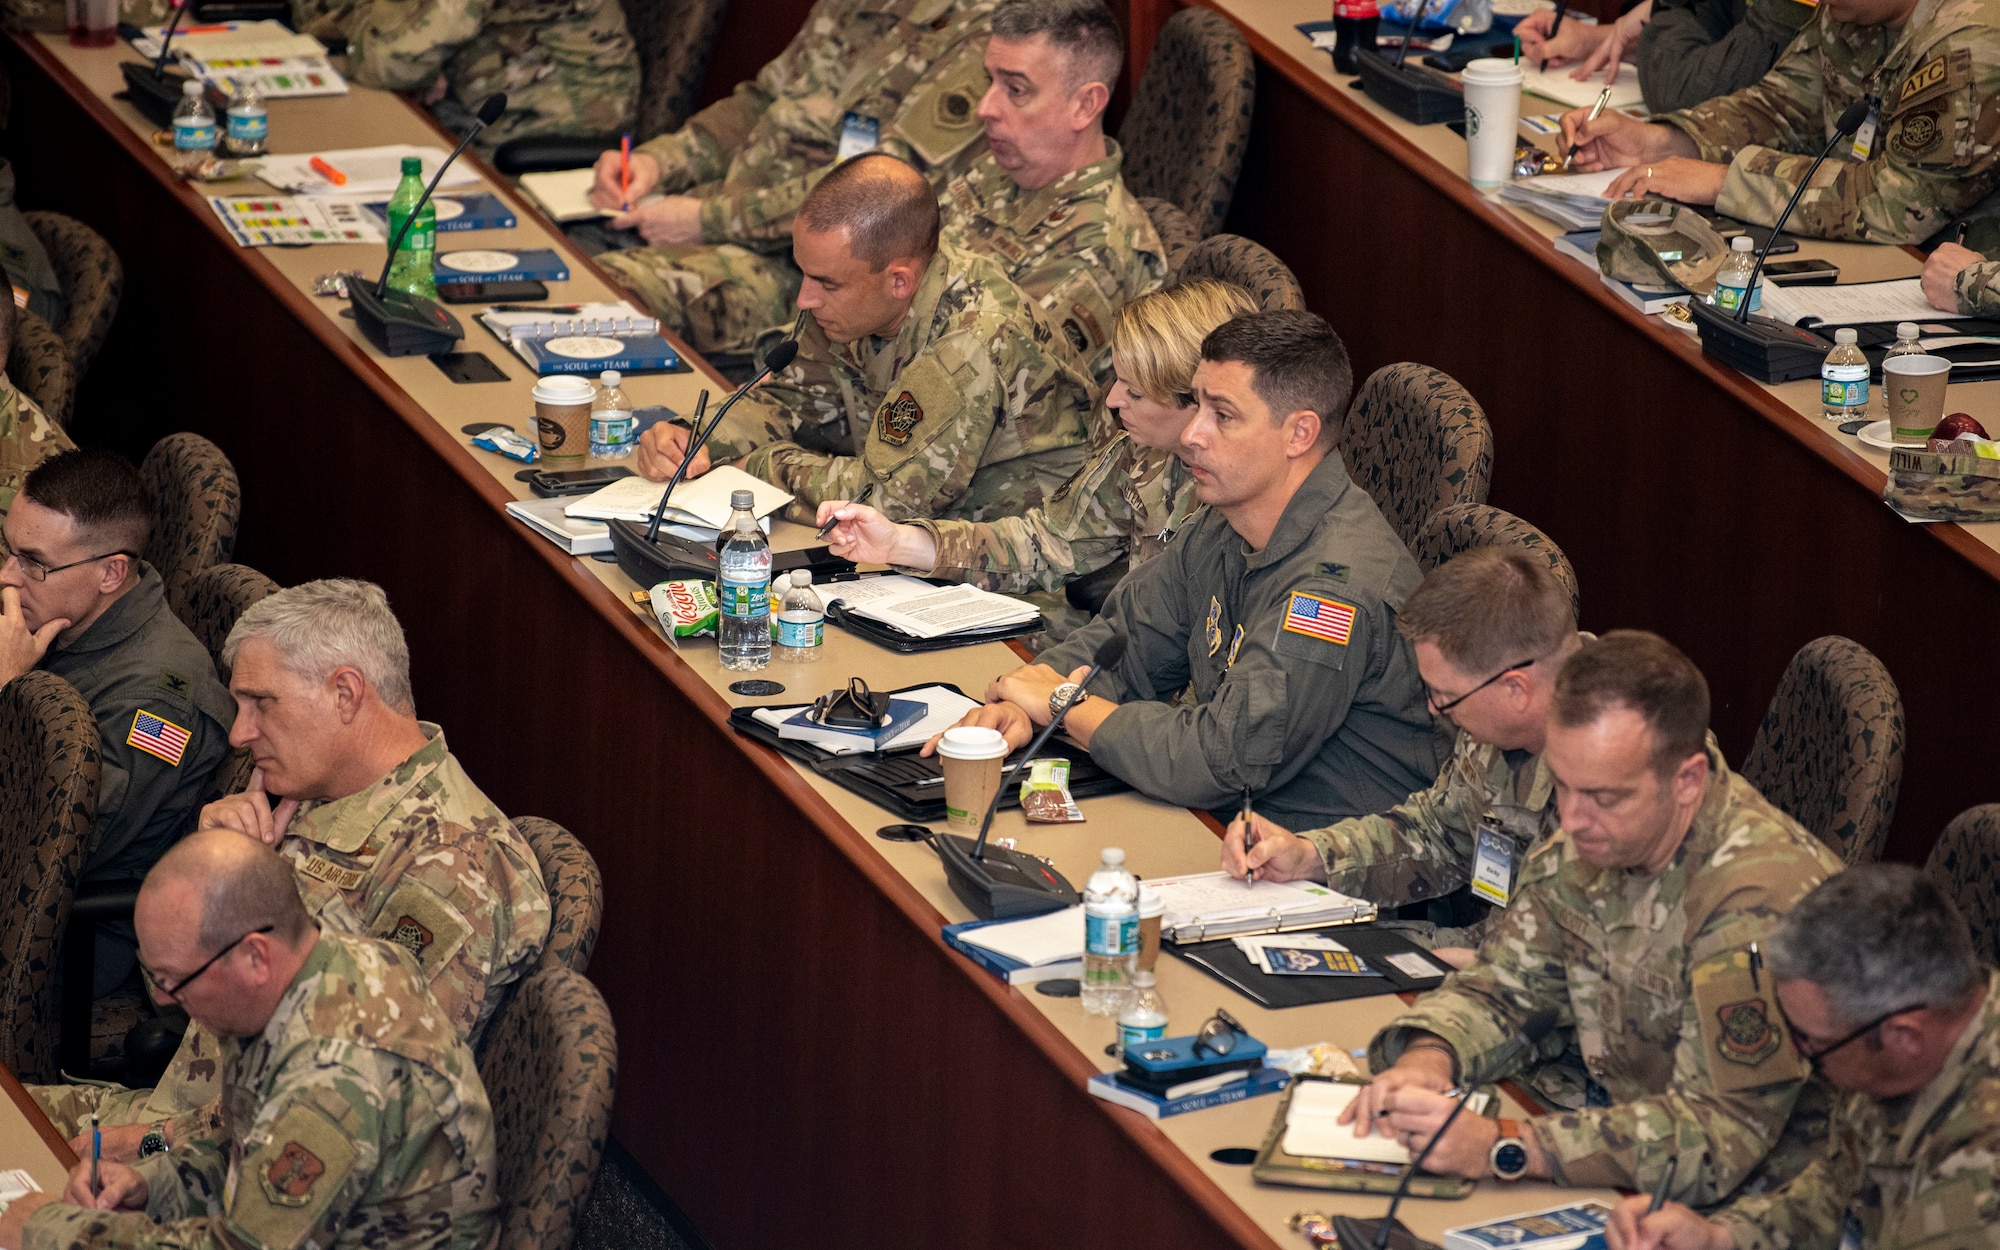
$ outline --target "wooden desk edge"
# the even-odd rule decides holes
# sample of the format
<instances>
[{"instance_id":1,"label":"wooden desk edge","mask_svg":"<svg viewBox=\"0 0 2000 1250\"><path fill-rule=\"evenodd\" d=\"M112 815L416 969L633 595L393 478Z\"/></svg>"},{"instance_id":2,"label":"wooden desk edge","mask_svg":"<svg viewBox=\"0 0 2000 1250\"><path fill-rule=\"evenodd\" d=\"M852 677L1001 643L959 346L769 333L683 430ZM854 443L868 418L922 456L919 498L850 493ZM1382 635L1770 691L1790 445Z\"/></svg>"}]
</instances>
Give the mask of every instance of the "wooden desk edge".
<instances>
[{"instance_id":1,"label":"wooden desk edge","mask_svg":"<svg viewBox=\"0 0 2000 1250\"><path fill-rule=\"evenodd\" d=\"M44 1143L66 1171L75 1167L79 1160L66 1141L61 1137L46 1114L13 1073L0 1064L0 1085L4 1085L7 1094Z\"/></svg>"},{"instance_id":2,"label":"wooden desk edge","mask_svg":"<svg viewBox=\"0 0 2000 1250\"><path fill-rule=\"evenodd\" d=\"M1235 18L1219 0L1188 0L1225 17L1245 36L1255 55L1274 67L1290 82L1462 208L1482 218L1530 254L1557 271L1573 269L1542 236L1463 180L1334 88L1293 53ZM1573 271L1564 277L1600 305L1681 355L1710 380L1738 397L1787 435L1879 498L1887 478L1871 461L1831 439L1811 419L1784 405L1741 371L1718 364L1701 351L1697 338L1655 323L1657 319L1642 315L1600 283L1585 283ZM1924 526L1936 538L1990 576L2000 579L2000 552L1978 541L1959 524L1944 523Z\"/></svg>"}]
</instances>

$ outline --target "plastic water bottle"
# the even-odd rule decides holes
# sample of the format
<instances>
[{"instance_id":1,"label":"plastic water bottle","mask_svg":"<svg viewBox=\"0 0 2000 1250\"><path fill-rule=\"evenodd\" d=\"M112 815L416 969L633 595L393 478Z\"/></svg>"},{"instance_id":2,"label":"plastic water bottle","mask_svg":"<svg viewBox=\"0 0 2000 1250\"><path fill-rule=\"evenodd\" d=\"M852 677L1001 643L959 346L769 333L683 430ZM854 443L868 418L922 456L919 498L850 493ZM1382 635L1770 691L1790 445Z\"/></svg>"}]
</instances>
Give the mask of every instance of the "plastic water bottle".
<instances>
[{"instance_id":1,"label":"plastic water bottle","mask_svg":"<svg viewBox=\"0 0 2000 1250\"><path fill-rule=\"evenodd\" d=\"M1125 854L1121 848L1104 848L1100 866L1085 883L1084 898L1086 941L1081 998L1085 1013L1118 1017L1128 1008L1133 996L1131 978L1135 970L1139 943L1138 920L1138 881L1124 866Z\"/></svg>"},{"instance_id":2,"label":"plastic water bottle","mask_svg":"<svg viewBox=\"0 0 2000 1250\"><path fill-rule=\"evenodd\" d=\"M211 156L218 138L216 117L208 102L202 82L191 79L183 84L183 97L173 113L172 124L176 166L182 168L197 165Z\"/></svg>"},{"instance_id":3,"label":"plastic water bottle","mask_svg":"<svg viewBox=\"0 0 2000 1250\"><path fill-rule=\"evenodd\" d=\"M720 555L718 593L720 610L718 640L722 668L733 671L762 670L770 662L772 646L769 619L769 586L772 562L771 548L753 513L754 497L750 490L736 490L731 495L732 512Z\"/></svg>"},{"instance_id":4,"label":"plastic water bottle","mask_svg":"<svg viewBox=\"0 0 2000 1250\"><path fill-rule=\"evenodd\" d=\"M1826 420L1839 422L1865 418L1869 407L1869 365L1857 342L1857 332L1851 328L1842 328L1835 331L1836 346L1825 357L1821 367L1822 389L1822 415Z\"/></svg>"},{"instance_id":5,"label":"plastic water bottle","mask_svg":"<svg viewBox=\"0 0 2000 1250\"><path fill-rule=\"evenodd\" d=\"M1132 996L1130 1005L1118 1018L1120 1046L1135 1046L1157 1041L1165 1037L1168 1020L1167 1004L1157 987L1155 972L1141 969L1131 974Z\"/></svg>"},{"instance_id":6,"label":"plastic water bottle","mask_svg":"<svg viewBox=\"0 0 2000 1250\"><path fill-rule=\"evenodd\" d=\"M770 604L770 632L775 651L780 635L780 618L782 614L785 596L789 593L792 576L790 572L778 574L770 584L769 600Z\"/></svg>"},{"instance_id":7,"label":"plastic water bottle","mask_svg":"<svg viewBox=\"0 0 2000 1250\"><path fill-rule=\"evenodd\" d=\"M1885 351L1885 358L1907 355L1922 355L1929 354L1926 348L1919 340L1919 326L1915 323L1904 322L1897 325L1897 338L1894 344Z\"/></svg>"},{"instance_id":8,"label":"plastic water bottle","mask_svg":"<svg viewBox=\"0 0 2000 1250\"><path fill-rule=\"evenodd\" d=\"M811 574L807 569L791 572L778 619L778 637L774 655L782 662L807 663L820 661L823 653L824 607L817 593L811 586Z\"/></svg>"},{"instance_id":9,"label":"plastic water bottle","mask_svg":"<svg viewBox=\"0 0 2000 1250\"><path fill-rule=\"evenodd\" d=\"M1761 304L1761 291L1750 291L1750 283L1755 264L1753 241L1747 236L1738 234L1732 241L1732 250L1718 271L1712 299L1714 305L1732 314L1742 307L1747 296L1749 311L1758 312Z\"/></svg>"},{"instance_id":10,"label":"plastic water bottle","mask_svg":"<svg viewBox=\"0 0 2000 1250\"><path fill-rule=\"evenodd\" d=\"M267 151L269 127L267 107L254 82L246 81L228 106L225 122L224 148L231 157L259 156Z\"/></svg>"},{"instance_id":11,"label":"plastic water bottle","mask_svg":"<svg viewBox=\"0 0 2000 1250\"><path fill-rule=\"evenodd\" d=\"M620 389L621 374L614 369L602 372L589 416L589 454L594 457L611 460L630 458L636 448L636 418L630 398Z\"/></svg>"},{"instance_id":12,"label":"plastic water bottle","mask_svg":"<svg viewBox=\"0 0 2000 1250\"><path fill-rule=\"evenodd\" d=\"M435 210L433 203L425 202L395 252L388 276L388 288L429 299L436 299L434 268L436 239ZM387 206L388 238L393 243L422 196L421 160L415 157L404 157L401 162L401 179Z\"/></svg>"}]
</instances>

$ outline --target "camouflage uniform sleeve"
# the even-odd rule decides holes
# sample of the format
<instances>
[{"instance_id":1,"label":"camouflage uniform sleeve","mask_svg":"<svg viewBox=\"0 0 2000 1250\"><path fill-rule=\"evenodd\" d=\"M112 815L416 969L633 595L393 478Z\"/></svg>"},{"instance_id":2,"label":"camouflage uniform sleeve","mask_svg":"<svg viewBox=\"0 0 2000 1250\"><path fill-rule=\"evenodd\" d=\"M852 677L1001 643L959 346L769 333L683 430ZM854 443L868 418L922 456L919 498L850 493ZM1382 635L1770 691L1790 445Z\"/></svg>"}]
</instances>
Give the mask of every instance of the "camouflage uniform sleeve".
<instances>
[{"instance_id":1,"label":"camouflage uniform sleeve","mask_svg":"<svg viewBox=\"0 0 2000 1250\"><path fill-rule=\"evenodd\" d=\"M47 417L34 401L14 387L0 369L0 518L4 518L28 473L54 453L74 449L74 444L60 426Z\"/></svg>"},{"instance_id":2,"label":"camouflage uniform sleeve","mask_svg":"<svg viewBox=\"0 0 2000 1250\"><path fill-rule=\"evenodd\" d=\"M1826 141L1821 128L1821 82L1820 45L1830 13L1824 7L1763 78L1753 86L1654 118L1655 122L1676 127L1696 143L1701 161L1729 164L1737 152L1755 145L1788 150L1816 149Z\"/></svg>"},{"instance_id":3,"label":"camouflage uniform sleeve","mask_svg":"<svg viewBox=\"0 0 2000 1250\"><path fill-rule=\"evenodd\" d=\"M137 1161L133 1166L148 1184L148 1203L145 1212L103 1212L59 1202L47 1204L31 1216L24 1227L20 1250L74 1250L85 1246L98 1250L264 1250L257 1244L235 1235L220 1216L228 1164L222 1145L209 1141Z\"/></svg>"},{"instance_id":4,"label":"camouflage uniform sleeve","mask_svg":"<svg viewBox=\"0 0 2000 1250\"><path fill-rule=\"evenodd\" d=\"M768 445L791 440L802 420L816 425L839 419L846 409L845 397L824 362L808 358L815 345L810 335L801 335L801 352L795 363L769 379L730 408L707 445L714 463L734 462ZM748 471L763 477L753 468Z\"/></svg>"},{"instance_id":5,"label":"camouflage uniform sleeve","mask_svg":"<svg viewBox=\"0 0 2000 1250\"><path fill-rule=\"evenodd\" d=\"M1857 1160L1843 1148L1836 1133L1824 1157L1816 1159L1784 1185L1764 1193L1740 1196L1709 1218L1728 1229L1738 1250L1833 1250L1839 1244L1844 1217L1858 1184Z\"/></svg>"},{"instance_id":6,"label":"camouflage uniform sleeve","mask_svg":"<svg viewBox=\"0 0 2000 1250\"><path fill-rule=\"evenodd\" d=\"M1434 784L1384 812L1351 819L1300 834L1319 849L1329 886L1343 894L1384 904L1424 901L1450 893L1470 881L1478 823L1485 810L1485 795L1462 774L1479 746L1461 730L1451 759Z\"/></svg>"},{"instance_id":7,"label":"camouflage uniform sleeve","mask_svg":"<svg viewBox=\"0 0 2000 1250\"><path fill-rule=\"evenodd\" d=\"M1953 279L1959 313L1979 316L2000 316L2000 262L1984 261L1966 266Z\"/></svg>"},{"instance_id":8,"label":"camouflage uniform sleeve","mask_svg":"<svg viewBox=\"0 0 2000 1250\"><path fill-rule=\"evenodd\" d=\"M1575 1016L1569 999L1561 933L1552 896L1567 840L1558 835L1537 848L1524 863L1511 905L1497 918L1471 968L1451 974L1439 988L1418 998L1410 1010L1394 1020L1371 1040L1369 1055L1372 1071L1382 1071L1396 1063L1415 1030L1427 1031L1445 1039L1457 1053L1462 1072L1477 1072L1482 1080L1495 1080L1520 1073L1526 1062L1501 1071L1490 1070L1498 1053L1536 1011L1546 1007L1556 1010L1558 1027L1542 1044L1540 1058L1559 1056L1567 1044L1563 1034L1575 1026Z\"/></svg>"},{"instance_id":9,"label":"camouflage uniform sleeve","mask_svg":"<svg viewBox=\"0 0 2000 1250\"><path fill-rule=\"evenodd\" d=\"M478 34L491 7L488 0L376 0L357 9L348 31L350 76L362 85L395 91L419 91L433 83L454 51Z\"/></svg>"}]
</instances>

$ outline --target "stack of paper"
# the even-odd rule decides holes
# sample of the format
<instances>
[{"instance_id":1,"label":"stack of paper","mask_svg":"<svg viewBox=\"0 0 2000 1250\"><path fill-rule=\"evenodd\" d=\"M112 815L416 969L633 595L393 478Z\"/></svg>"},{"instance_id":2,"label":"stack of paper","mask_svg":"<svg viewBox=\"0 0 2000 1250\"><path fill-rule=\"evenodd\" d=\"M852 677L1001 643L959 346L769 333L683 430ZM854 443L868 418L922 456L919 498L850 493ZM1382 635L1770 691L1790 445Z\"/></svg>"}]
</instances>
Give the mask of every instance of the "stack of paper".
<instances>
[{"instance_id":1,"label":"stack of paper","mask_svg":"<svg viewBox=\"0 0 2000 1250\"><path fill-rule=\"evenodd\" d=\"M346 94L350 87L328 60L325 49L313 36L294 33L277 21L261 20L178 28L172 43L173 54L194 74L232 96L246 85L254 85L265 98L294 98ZM148 58L158 57L164 27L154 26L133 42L135 49Z\"/></svg>"},{"instance_id":2,"label":"stack of paper","mask_svg":"<svg viewBox=\"0 0 2000 1250\"><path fill-rule=\"evenodd\" d=\"M1026 623L1038 617L1040 611L1032 604L964 584L939 587L910 576L890 575L832 584L824 590L828 601L839 600L846 611L886 624L915 637L929 639L958 633Z\"/></svg>"},{"instance_id":3,"label":"stack of paper","mask_svg":"<svg viewBox=\"0 0 2000 1250\"><path fill-rule=\"evenodd\" d=\"M895 693L892 702L910 701L922 703L926 709L919 718L878 743L865 735L827 731L828 741L813 743L834 755L864 754L873 751L889 752L920 745L934 735L957 724L966 714L980 706L978 702L944 686L928 686ZM783 733L783 725L810 705L789 705L774 707L760 707L752 713L754 719Z\"/></svg>"},{"instance_id":4,"label":"stack of paper","mask_svg":"<svg viewBox=\"0 0 2000 1250\"><path fill-rule=\"evenodd\" d=\"M611 551L612 546L607 523L600 521L567 517L564 512L567 500L559 497L509 502L506 506L508 512L536 532L556 544L569 554L578 556Z\"/></svg>"},{"instance_id":5,"label":"stack of paper","mask_svg":"<svg viewBox=\"0 0 2000 1250\"><path fill-rule=\"evenodd\" d=\"M665 520L719 530L726 526L732 513L730 497L735 490L750 490L754 497L754 514L762 519L784 508L794 496L729 465L720 465L699 477L686 480L676 487L666 509ZM622 478L604 488L566 505L565 512L568 517L602 520L620 519L638 522L649 521L659 502L663 484L636 476Z\"/></svg>"},{"instance_id":6,"label":"stack of paper","mask_svg":"<svg viewBox=\"0 0 2000 1250\"><path fill-rule=\"evenodd\" d=\"M1311 882L1280 883L1260 881L1250 885L1219 872L1145 881L1163 896L1162 934L1178 944L1243 934L1266 933L1372 919L1376 906Z\"/></svg>"},{"instance_id":7,"label":"stack of paper","mask_svg":"<svg viewBox=\"0 0 2000 1250\"><path fill-rule=\"evenodd\" d=\"M1764 286L1761 313L1774 319L1796 325L1810 318L1820 325L1834 326L1882 323L1939 321L1961 319L1967 314L1941 311L1931 306L1924 295L1920 278L1819 286Z\"/></svg>"},{"instance_id":8,"label":"stack of paper","mask_svg":"<svg viewBox=\"0 0 2000 1250\"><path fill-rule=\"evenodd\" d=\"M1604 196L1612 180L1624 172L1623 168L1592 173L1544 175L1513 181L1501 187L1498 197L1505 203L1534 212L1557 222L1572 231L1597 229L1600 225L1604 209L1612 202Z\"/></svg>"},{"instance_id":9,"label":"stack of paper","mask_svg":"<svg viewBox=\"0 0 2000 1250\"><path fill-rule=\"evenodd\" d=\"M1286 1130L1282 1145L1285 1154L1311 1158L1333 1158L1390 1164L1407 1165L1411 1159L1407 1149L1395 1138L1372 1135L1356 1137L1353 1124L1337 1124L1337 1119L1364 1086L1354 1083L1304 1080L1295 1083L1286 1117Z\"/></svg>"},{"instance_id":10,"label":"stack of paper","mask_svg":"<svg viewBox=\"0 0 2000 1250\"><path fill-rule=\"evenodd\" d=\"M1080 962L1084 951L1085 935L1083 908L1076 906L1020 920L995 923L960 933L960 941L995 953L1028 967L1072 961Z\"/></svg>"},{"instance_id":11,"label":"stack of paper","mask_svg":"<svg viewBox=\"0 0 2000 1250\"><path fill-rule=\"evenodd\" d=\"M309 194L391 195L401 180L401 162L404 157L417 157L422 163L421 175L427 185L449 155L439 147L410 145L386 145L370 148L274 155L261 158L257 173L264 181L282 189ZM466 163L453 165L445 174L442 186L470 185L479 179L476 170ZM346 177L346 182L337 185L310 164L315 156Z\"/></svg>"}]
</instances>

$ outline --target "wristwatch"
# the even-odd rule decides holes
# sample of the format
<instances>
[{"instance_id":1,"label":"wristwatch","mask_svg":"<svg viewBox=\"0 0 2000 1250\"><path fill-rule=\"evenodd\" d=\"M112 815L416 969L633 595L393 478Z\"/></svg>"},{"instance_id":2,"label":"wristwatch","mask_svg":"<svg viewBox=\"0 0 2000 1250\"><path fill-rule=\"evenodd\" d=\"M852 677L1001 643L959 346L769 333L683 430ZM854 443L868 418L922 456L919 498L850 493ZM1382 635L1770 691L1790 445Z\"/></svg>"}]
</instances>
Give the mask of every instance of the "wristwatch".
<instances>
[{"instance_id":1,"label":"wristwatch","mask_svg":"<svg viewBox=\"0 0 2000 1250\"><path fill-rule=\"evenodd\" d=\"M1529 1155L1523 1137L1523 1127L1519 1121L1503 1118L1498 1121L1500 1136L1489 1153L1489 1163L1494 1174L1499 1180L1512 1181L1521 1179L1528 1169Z\"/></svg>"},{"instance_id":2,"label":"wristwatch","mask_svg":"<svg viewBox=\"0 0 2000 1250\"><path fill-rule=\"evenodd\" d=\"M164 1133L165 1120L154 1124L151 1130L143 1136L137 1151L138 1157L143 1158L170 1152Z\"/></svg>"},{"instance_id":3,"label":"wristwatch","mask_svg":"<svg viewBox=\"0 0 2000 1250\"><path fill-rule=\"evenodd\" d=\"M1090 697L1076 682L1064 682L1053 690L1049 699L1049 710L1052 717L1060 714L1068 707L1079 705Z\"/></svg>"}]
</instances>

